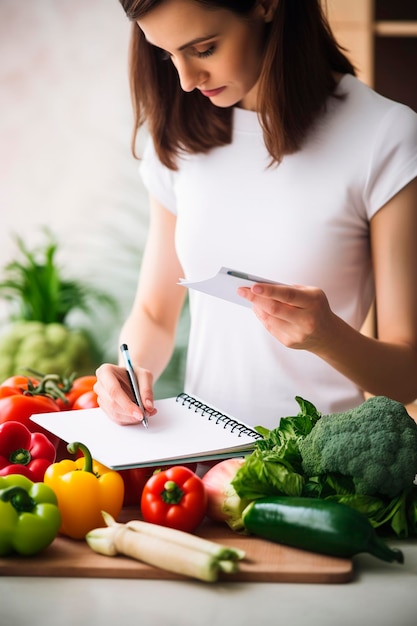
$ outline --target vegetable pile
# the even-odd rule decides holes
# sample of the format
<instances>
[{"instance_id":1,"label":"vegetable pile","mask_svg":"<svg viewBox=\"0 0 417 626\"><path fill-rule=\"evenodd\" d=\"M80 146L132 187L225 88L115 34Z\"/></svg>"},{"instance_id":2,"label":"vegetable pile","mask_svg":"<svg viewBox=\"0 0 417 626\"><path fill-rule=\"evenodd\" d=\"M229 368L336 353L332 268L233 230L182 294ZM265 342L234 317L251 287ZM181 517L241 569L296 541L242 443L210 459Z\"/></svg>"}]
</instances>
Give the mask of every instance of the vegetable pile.
<instances>
[{"instance_id":1,"label":"vegetable pile","mask_svg":"<svg viewBox=\"0 0 417 626\"><path fill-rule=\"evenodd\" d=\"M403 405L384 396L371 398L352 410L341 413L321 416L314 405L300 397L296 397L300 410L296 416L283 417L277 429L256 428L265 438L256 442L254 452L247 457L230 482L229 489L227 523L233 528L244 528L241 499L248 502L271 496L318 498L348 505L367 516L373 527L401 538L417 535L417 486L414 482L417 472L417 424L408 414ZM235 491L234 499L230 497L231 489Z\"/></svg>"},{"instance_id":2,"label":"vegetable pile","mask_svg":"<svg viewBox=\"0 0 417 626\"><path fill-rule=\"evenodd\" d=\"M276 429L256 428L264 436L256 441L254 451L244 458L232 458L216 463L201 477L195 473L196 465L112 470L95 461L83 442L55 442L50 434L37 432L38 426L28 418L35 412L96 407L95 376L68 377L32 371L29 377L13 376L0 384L0 557L12 554L35 555L50 545L58 534L86 542L93 551L108 556L125 555L171 572L213 583L223 574L235 573L245 555L243 551L198 537L196 531L205 518L227 523L232 529L297 548L343 558L366 552L385 561L403 563L402 550L389 547L378 532L402 538L417 534L417 425L401 404L384 397L373 397L351 411L330 415L321 415L313 404L297 396L299 414L282 418ZM134 519L124 524L117 521L122 508L131 505L139 506L142 519Z\"/></svg>"},{"instance_id":3,"label":"vegetable pile","mask_svg":"<svg viewBox=\"0 0 417 626\"><path fill-rule=\"evenodd\" d=\"M15 375L4 380L0 385L0 424L12 421L21 422L30 432L41 432L58 448L60 440L56 437L30 420L31 415L36 413L57 412L61 410L84 408L97 406L97 400L93 387L96 381L96 377L92 375L78 377L74 374L67 378L54 374L44 375L34 371L32 376Z\"/></svg>"},{"instance_id":4,"label":"vegetable pile","mask_svg":"<svg viewBox=\"0 0 417 626\"><path fill-rule=\"evenodd\" d=\"M98 407L94 386L97 379L91 375L65 377L56 373L43 375L33 369L30 376L14 375L0 383L0 557L16 553L27 556L36 555L49 546L59 534L75 540L86 540L92 548L100 553L121 553L172 572L209 582L217 580L220 574L238 571L238 561L244 557L244 552L201 539L192 534L206 515L207 495L201 478L195 474L196 465L130 469L114 471L95 461L87 447L80 442L65 444L30 420L33 413ZM125 525L115 522L124 506L140 506L144 521L134 520Z\"/></svg>"}]
</instances>

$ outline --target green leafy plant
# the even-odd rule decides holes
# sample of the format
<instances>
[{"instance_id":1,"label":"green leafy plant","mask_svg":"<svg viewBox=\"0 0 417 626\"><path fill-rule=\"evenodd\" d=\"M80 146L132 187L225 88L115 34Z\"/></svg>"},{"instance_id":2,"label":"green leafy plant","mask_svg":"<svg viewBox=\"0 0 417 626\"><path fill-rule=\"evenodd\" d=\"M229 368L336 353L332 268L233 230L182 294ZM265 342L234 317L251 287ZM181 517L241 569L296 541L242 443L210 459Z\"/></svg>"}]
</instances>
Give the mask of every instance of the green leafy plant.
<instances>
[{"instance_id":1,"label":"green leafy plant","mask_svg":"<svg viewBox=\"0 0 417 626\"><path fill-rule=\"evenodd\" d=\"M0 379L17 374L28 368L35 369L41 372L65 375L74 371L80 375L92 373L102 359L101 349L86 329L70 327L69 315L77 310L88 314L95 304L116 311L117 307L115 301L107 294L76 279L67 278L56 260L56 255L59 248L58 241L48 229L44 229L47 242L32 250L27 247L21 237L16 236L16 240L19 256L4 267L4 278L0 283L0 297L11 304L10 324L0 339Z\"/></svg>"},{"instance_id":2,"label":"green leafy plant","mask_svg":"<svg viewBox=\"0 0 417 626\"><path fill-rule=\"evenodd\" d=\"M47 238L46 245L30 251L21 238L17 236L16 241L23 260L15 259L5 266L6 278L0 284L0 295L14 306L17 310L11 314L11 320L39 321L45 324L54 323L65 324L70 313L77 309L88 313L93 302L113 308L115 304L111 297L77 280L65 278L62 270L56 262L56 255L58 248L58 243L50 232L46 230Z\"/></svg>"}]
</instances>

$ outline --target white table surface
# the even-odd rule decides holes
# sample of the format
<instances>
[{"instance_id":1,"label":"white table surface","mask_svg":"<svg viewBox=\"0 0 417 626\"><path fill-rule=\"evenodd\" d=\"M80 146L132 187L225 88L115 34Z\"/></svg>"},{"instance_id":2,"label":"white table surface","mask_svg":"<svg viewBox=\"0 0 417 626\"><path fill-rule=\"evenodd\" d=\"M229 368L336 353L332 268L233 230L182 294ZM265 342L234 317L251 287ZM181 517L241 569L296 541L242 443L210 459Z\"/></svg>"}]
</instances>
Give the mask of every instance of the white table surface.
<instances>
[{"instance_id":1,"label":"white table surface","mask_svg":"<svg viewBox=\"0 0 417 626\"><path fill-rule=\"evenodd\" d=\"M355 556L355 576L352 582L341 584L238 583L207 584L198 582L77 578L0 577L0 626L107 626L127 623L137 626L313 626L417 626L417 540L409 541L389 541L389 544L403 549L405 564L388 564L366 554Z\"/></svg>"}]
</instances>

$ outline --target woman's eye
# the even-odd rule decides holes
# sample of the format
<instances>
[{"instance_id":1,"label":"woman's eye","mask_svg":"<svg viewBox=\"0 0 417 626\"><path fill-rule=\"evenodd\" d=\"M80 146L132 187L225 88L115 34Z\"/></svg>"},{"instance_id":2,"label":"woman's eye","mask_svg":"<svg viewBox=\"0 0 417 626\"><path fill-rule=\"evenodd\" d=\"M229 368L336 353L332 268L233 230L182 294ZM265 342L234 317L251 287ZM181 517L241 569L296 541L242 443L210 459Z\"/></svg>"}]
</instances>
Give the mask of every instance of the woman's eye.
<instances>
[{"instance_id":1,"label":"woman's eye","mask_svg":"<svg viewBox=\"0 0 417 626\"><path fill-rule=\"evenodd\" d=\"M195 56L199 58L204 58L208 57L213 54L215 50L215 46L211 45L206 49L202 51L195 50L191 52ZM158 56L159 56L160 60L165 61L172 60L172 55L163 49L161 48L156 48Z\"/></svg>"},{"instance_id":2,"label":"woman's eye","mask_svg":"<svg viewBox=\"0 0 417 626\"><path fill-rule=\"evenodd\" d=\"M215 50L215 46L213 45L203 51L197 51L197 53L196 53L199 58L205 58L213 54Z\"/></svg>"}]
</instances>

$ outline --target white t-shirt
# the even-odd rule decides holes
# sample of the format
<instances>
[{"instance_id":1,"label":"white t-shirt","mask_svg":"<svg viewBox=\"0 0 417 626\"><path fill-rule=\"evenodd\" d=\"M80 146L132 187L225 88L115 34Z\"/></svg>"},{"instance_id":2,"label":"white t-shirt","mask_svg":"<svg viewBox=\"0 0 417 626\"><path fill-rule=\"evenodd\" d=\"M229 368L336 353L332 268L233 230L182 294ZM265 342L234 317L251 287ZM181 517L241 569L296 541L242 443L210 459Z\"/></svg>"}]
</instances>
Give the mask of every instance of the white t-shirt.
<instances>
[{"instance_id":1,"label":"white t-shirt","mask_svg":"<svg viewBox=\"0 0 417 626\"><path fill-rule=\"evenodd\" d=\"M301 151L285 157L279 166L267 168L270 161L256 112L235 108L233 142L208 154L186 155L181 158L178 171L171 171L160 164L149 141L141 166L141 175L150 193L177 216L176 245L186 279L198 280L214 276L222 265L284 283L316 286L323 289L334 312L357 330L361 327L373 298L374 292L369 242L369 221L376 212L417 174L417 116L411 109L382 97L350 75L345 75L338 86L338 93L347 94L344 100L331 98L326 113L318 122ZM323 413L345 410L363 401L362 392L349 380L316 356L306 351L286 348L267 332L250 309L190 290L191 325L188 351L185 390L252 425L277 426L281 416L297 414L299 408L294 396L309 400Z\"/></svg>"}]
</instances>

